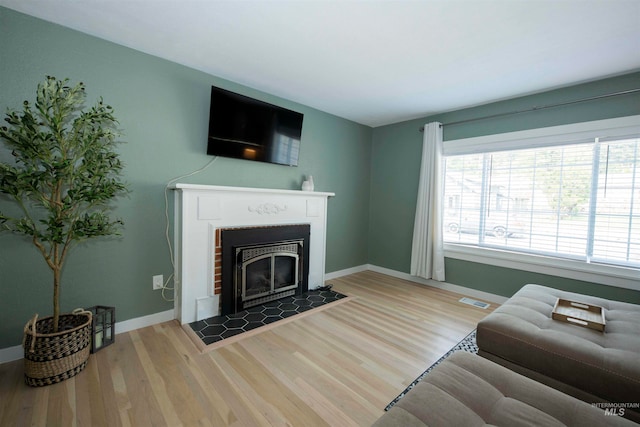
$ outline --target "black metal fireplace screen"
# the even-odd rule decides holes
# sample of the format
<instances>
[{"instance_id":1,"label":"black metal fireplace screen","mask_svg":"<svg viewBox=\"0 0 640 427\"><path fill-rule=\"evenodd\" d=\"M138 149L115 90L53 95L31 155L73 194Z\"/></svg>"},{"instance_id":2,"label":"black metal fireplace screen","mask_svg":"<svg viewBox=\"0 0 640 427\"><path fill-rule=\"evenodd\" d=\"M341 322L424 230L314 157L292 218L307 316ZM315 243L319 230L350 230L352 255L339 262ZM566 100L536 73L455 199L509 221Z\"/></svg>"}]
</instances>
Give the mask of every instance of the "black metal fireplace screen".
<instances>
[{"instance_id":1,"label":"black metal fireplace screen","mask_svg":"<svg viewBox=\"0 0 640 427\"><path fill-rule=\"evenodd\" d=\"M240 298L243 308L249 307L283 297L293 295L300 282L302 270L300 265L302 250L304 244L303 240L292 241L265 245L242 247L236 247L236 268L237 272L235 284L236 298Z\"/></svg>"}]
</instances>

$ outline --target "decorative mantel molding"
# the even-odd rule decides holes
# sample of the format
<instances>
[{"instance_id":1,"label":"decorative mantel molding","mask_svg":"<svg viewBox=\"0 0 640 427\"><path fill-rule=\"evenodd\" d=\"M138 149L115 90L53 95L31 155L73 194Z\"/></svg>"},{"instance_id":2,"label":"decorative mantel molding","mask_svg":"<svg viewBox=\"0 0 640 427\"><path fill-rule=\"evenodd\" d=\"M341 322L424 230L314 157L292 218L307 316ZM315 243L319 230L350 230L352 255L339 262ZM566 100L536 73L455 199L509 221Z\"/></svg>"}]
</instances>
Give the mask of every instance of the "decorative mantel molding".
<instances>
[{"instance_id":1,"label":"decorative mantel molding","mask_svg":"<svg viewBox=\"0 0 640 427\"><path fill-rule=\"evenodd\" d=\"M259 205L253 206L248 206L248 210L251 212L256 213L260 215L274 215L287 210L287 205L279 205L271 203L264 203Z\"/></svg>"},{"instance_id":2,"label":"decorative mantel molding","mask_svg":"<svg viewBox=\"0 0 640 427\"><path fill-rule=\"evenodd\" d=\"M177 183L171 187L175 192L174 256L175 260L175 318L184 324L214 316L219 314L219 296L214 293L214 254L216 230L228 228L309 223L311 231L309 258L309 290L324 284L327 210L328 199L335 193L274 189L216 186Z\"/></svg>"}]
</instances>

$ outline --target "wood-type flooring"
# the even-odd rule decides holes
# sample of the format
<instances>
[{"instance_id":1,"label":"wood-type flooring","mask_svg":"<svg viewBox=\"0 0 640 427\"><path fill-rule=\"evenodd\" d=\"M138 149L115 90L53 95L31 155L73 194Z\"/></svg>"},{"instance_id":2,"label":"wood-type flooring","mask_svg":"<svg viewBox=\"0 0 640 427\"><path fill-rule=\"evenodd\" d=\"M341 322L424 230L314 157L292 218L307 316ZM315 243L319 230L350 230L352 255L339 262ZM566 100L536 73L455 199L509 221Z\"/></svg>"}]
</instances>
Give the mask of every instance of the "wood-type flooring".
<instances>
[{"instance_id":1,"label":"wood-type flooring","mask_svg":"<svg viewBox=\"0 0 640 427\"><path fill-rule=\"evenodd\" d=\"M117 335L115 343L92 355L85 370L70 380L47 387L31 388L23 384L22 360L0 365L0 426L271 426L368 426L383 414L383 408L423 371L476 327L477 322L490 313L496 304L485 310L458 302L462 295L367 271L331 280L334 290L354 298L348 301L293 320L204 353L200 352L177 322L172 321Z\"/></svg>"}]
</instances>

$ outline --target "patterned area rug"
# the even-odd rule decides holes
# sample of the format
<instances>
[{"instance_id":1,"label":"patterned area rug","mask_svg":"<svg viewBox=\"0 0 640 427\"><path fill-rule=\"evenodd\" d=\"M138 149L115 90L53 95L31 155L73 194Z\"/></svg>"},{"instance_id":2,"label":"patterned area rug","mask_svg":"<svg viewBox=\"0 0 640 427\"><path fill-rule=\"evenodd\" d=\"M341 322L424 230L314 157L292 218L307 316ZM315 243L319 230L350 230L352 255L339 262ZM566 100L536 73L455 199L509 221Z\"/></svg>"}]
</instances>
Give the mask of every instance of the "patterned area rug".
<instances>
[{"instance_id":1,"label":"patterned area rug","mask_svg":"<svg viewBox=\"0 0 640 427\"><path fill-rule=\"evenodd\" d=\"M456 351L464 351L476 354L478 353L478 348L476 342L476 330L474 330L459 342L459 343L446 353L419 376L400 394L384 408L386 412L392 407L403 397L420 381L434 369L439 364Z\"/></svg>"}]
</instances>

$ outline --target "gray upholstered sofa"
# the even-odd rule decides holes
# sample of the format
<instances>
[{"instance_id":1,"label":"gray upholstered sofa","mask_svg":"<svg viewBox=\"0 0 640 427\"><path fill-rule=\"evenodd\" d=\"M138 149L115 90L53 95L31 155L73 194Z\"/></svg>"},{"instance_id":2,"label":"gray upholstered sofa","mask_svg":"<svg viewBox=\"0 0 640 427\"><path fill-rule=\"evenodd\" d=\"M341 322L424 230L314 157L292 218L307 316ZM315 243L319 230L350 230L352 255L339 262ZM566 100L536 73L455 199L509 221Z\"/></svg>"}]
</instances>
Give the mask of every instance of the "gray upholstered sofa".
<instances>
[{"instance_id":1,"label":"gray upholstered sofa","mask_svg":"<svg viewBox=\"0 0 640 427\"><path fill-rule=\"evenodd\" d=\"M477 343L482 357L463 352L454 353L432 371L405 396L376 422L374 426L444 426L457 425L554 426L571 425L576 426L637 425L630 421L640 422L640 306L572 293L537 285L526 285L505 303L477 325ZM605 309L606 326L603 332L552 319L553 308L558 298L598 305Z\"/></svg>"},{"instance_id":2,"label":"gray upholstered sofa","mask_svg":"<svg viewBox=\"0 0 640 427\"><path fill-rule=\"evenodd\" d=\"M633 422L612 414L608 415L602 410L516 373L476 355L459 350L441 363L375 423L373 427L419 427L482 426L487 425L510 426L635 426Z\"/></svg>"},{"instance_id":3,"label":"gray upholstered sofa","mask_svg":"<svg viewBox=\"0 0 640 427\"><path fill-rule=\"evenodd\" d=\"M611 407L624 407L626 417L640 423L640 306L572 293L537 285L526 285L505 303L480 322L477 329L477 342L480 355L528 377L590 403L611 404ZM555 302L558 298L598 305L605 309L606 328L603 332L555 320L551 316Z\"/></svg>"}]
</instances>

